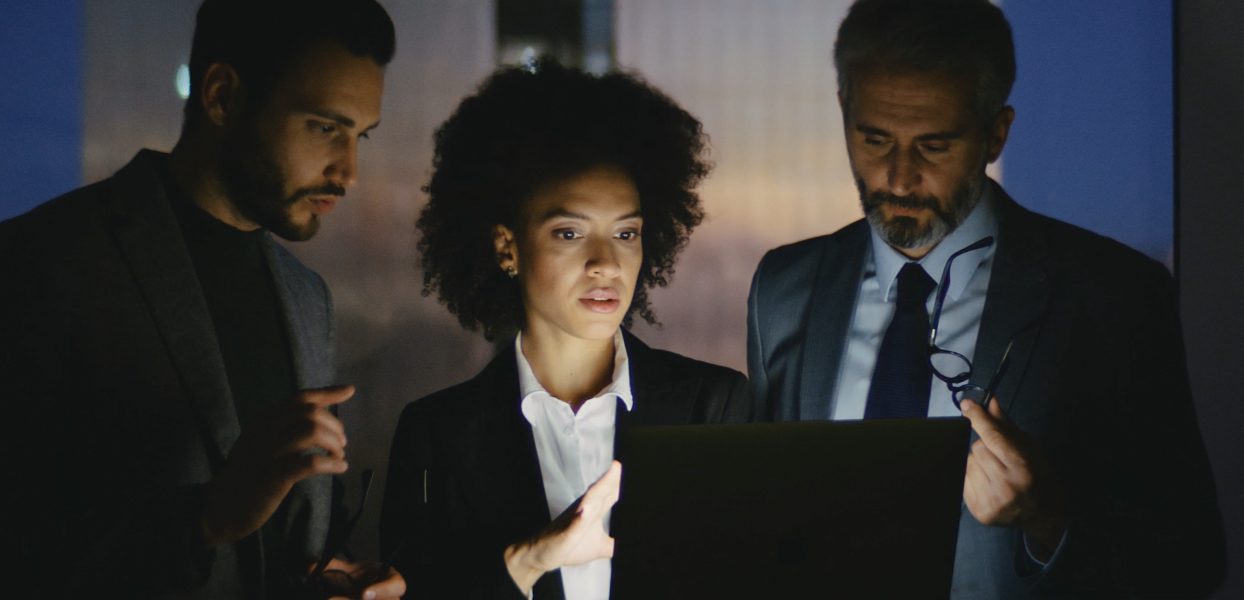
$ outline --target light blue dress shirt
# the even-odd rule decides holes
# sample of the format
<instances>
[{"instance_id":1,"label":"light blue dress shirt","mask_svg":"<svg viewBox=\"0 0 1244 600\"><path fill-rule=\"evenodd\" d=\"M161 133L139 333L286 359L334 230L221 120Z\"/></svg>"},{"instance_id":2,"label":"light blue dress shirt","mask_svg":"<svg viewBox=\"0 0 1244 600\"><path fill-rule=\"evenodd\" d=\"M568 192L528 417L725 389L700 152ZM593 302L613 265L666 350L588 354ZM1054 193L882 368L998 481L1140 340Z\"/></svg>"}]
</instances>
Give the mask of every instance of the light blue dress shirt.
<instances>
[{"instance_id":1,"label":"light blue dress shirt","mask_svg":"<svg viewBox=\"0 0 1244 600\"><path fill-rule=\"evenodd\" d=\"M895 309L897 290L896 279L899 271L910 260L884 242L875 230L870 230L871 237L835 390L830 403L830 418L834 420L862 419L878 352ZM962 254L954 260L936 342L938 346L973 358L988 287L995 245ZM924 257L918 261L932 280L938 282L948 258L955 252L987 236L997 236L997 223L993 185L984 185L980 200L965 220ZM949 390L941 380L932 377L928 417L960 416L960 412L953 404ZM936 291L929 296L926 307L931 316L936 295Z\"/></svg>"},{"instance_id":2,"label":"light blue dress shirt","mask_svg":"<svg viewBox=\"0 0 1244 600\"><path fill-rule=\"evenodd\" d=\"M910 260L884 242L874 229L870 229L870 241L835 392L830 404L831 420L857 420L863 418L873 371L882 340L895 310L897 290L896 279L900 270ZM943 306L936 344L973 360L997 242L991 246L959 255L952 264L947 294ZM919 262L931 279L939 283L947 259L954 253L987 236L997 237L998 224L995 209L994 185L986 184L977 205L964 221ZM928 417L953 417L963 414L953 403L950 392L944 382L932 375ZM1065 533L1048 561L1037 560L1025 535L1024 545L1030 559L1047 570L1055 563L1065 545ZM930 294L926 306L931 318L937 291Z\"/></svg>"}]
</instances>

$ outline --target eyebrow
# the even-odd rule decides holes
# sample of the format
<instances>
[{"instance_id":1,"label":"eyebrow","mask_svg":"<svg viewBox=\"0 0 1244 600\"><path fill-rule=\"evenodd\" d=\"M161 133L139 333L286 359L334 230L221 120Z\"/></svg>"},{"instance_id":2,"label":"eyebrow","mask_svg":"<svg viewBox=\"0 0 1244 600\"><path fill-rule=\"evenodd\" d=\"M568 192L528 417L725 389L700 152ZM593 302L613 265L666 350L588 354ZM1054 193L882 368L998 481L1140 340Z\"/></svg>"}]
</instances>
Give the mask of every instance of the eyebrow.
<instances>
[{"instance_id":1,"label":"eyebrow","mask_svg":"<svg viewBox=\"0 0 1244 600\"><path fill-rule=\"evenodd\" d=\"M958 131L938 132L920 135L915 138L918 141L949 141L961 138L965 133L961 130ZM856 130L861 133L868 135L875 135L888 137L892 137L892 133L876 127L861 124L856 126Z\"/></svg>"},{"instance_id":2,"label":"eyebrow","mask_svg":"<svg viewBox=\"0 0 1244 600\"><path fill-rule=\"evenodd\" d=\"M584 214L571 211L561 207L557 207L545 212L538 221L542 223L557 218L566 218L585 221L590 220L590 217ZM642 217L642 212L637 210L619 217L614 221L622 221Z\"/></svg>"},{"instance_id":3,"label":"eyebrow","mask_svg":"<svg viewBox=\"0 0 1244 600\"><path fill-rule=\"evenodd\" d=\"M308 108L303 110L305 112L324 119L330 120L347 128L355 128L356 122L352 119L334 111L324 109ZM362 130L362 132L368 132L378 127L381 121L377 121L369 126Z\"/></svg>"}]
</instances>

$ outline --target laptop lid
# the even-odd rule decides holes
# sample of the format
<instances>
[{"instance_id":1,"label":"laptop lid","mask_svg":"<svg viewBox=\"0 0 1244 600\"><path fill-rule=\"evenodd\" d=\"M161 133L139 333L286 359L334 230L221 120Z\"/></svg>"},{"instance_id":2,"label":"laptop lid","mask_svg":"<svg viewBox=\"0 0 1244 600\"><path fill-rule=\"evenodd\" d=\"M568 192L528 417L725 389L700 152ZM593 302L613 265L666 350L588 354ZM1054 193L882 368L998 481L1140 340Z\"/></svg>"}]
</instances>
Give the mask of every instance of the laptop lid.
<instances>
[{"instance_id":1,"label":"laptop lid","mask_svg":"<svg viewBox=\"0 0 1244 600\"><path fill-rule=\"evenodd\" d=\"M613 598L662 598L949 597L970 429L966 418L642 427L621 430L617 455L623 464L620 498L613 512L611 529L616 541L611 584Z\"/></svg>"}]
</instances>

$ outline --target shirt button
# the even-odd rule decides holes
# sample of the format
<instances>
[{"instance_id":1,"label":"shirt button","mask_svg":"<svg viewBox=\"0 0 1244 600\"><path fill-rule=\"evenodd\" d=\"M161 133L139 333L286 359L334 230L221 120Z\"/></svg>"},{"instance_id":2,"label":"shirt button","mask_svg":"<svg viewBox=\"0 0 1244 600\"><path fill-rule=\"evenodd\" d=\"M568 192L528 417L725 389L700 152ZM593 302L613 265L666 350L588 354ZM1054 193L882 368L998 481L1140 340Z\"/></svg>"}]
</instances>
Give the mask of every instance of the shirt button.
<instances>
[{"instance_id":1,"label":"shirt button","mask_svg":"<svg viewBox=\"0 0 1244 600\"><path fill-rule=\"evenodd\" d=\"M564 430L565 435L572 435L574 432L574 426L572 425L567 425Z\"/></svg>"}]
</instances>

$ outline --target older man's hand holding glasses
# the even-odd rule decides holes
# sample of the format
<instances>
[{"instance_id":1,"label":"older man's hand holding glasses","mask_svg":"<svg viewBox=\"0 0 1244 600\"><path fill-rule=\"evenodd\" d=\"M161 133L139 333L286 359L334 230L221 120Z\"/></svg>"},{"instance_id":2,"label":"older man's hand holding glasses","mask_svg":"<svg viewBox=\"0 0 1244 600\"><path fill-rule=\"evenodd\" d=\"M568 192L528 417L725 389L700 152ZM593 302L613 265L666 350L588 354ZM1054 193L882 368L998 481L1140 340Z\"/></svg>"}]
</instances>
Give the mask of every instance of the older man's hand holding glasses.
<instances>
[{"instance_id":1,"label":"older man's hand holding glasses","mask_svg":"<svg viewBox=\"0 0 1244 600\"><path fill-rule=\"evenodd\" d=\"M969 421L978 438L972 445L968 460L964 485L964 501L972 515L984 525L1019 528L1026 536L1029 550L1036 559L1046 562L1058 546L1067 527L1067 510L1064 492L1060 482L1030 437L1011 422L995 396L996 387L1006 371L1013 342L1007 346L996 372L984 388L971 383L972 363L964 355L936 346L938 327L949 283L951 265L954 259L964 253L988 247L994 243L993 237L986 237L952 254L947 261L937 289L934 309L930 319L929 363L934 375L946 384L955 403Z\"/></svg>"}]
</instances>

